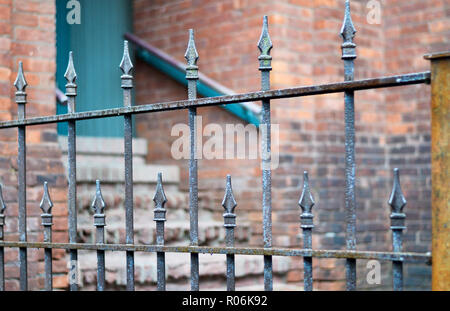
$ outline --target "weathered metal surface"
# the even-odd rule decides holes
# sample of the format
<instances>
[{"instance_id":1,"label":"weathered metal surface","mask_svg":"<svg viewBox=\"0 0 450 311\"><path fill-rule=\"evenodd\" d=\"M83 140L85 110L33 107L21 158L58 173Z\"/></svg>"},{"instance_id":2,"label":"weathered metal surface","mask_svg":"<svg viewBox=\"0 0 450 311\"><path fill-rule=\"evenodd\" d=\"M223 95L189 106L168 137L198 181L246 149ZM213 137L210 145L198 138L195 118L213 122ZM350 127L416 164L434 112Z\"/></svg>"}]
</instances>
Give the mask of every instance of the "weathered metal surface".
<instances>
[{"instance_id":1,"label":"weathered metal surface","mask_svg":"<svg viewBox=\"0 0 450 311\"><path fill-rule=\"evenodd\" d=\"M450 290L450 199L450 193L449 189L450 181L450 90L450 51L445 52L437 53L425 56L431 61L431 160L432 171L431 173L432 193L432 249L433 255L432 278L432 290L446 291Z\"/></svg>"},{"instance_id":2,"label":"weathered metal surface","mask_svg":"<svg viewBox=\"0 0 450 311\"><path fill-rule=\"evenodd\" d=\"M31 248L76 249L92 250L119 251L150 252L213 254L225 254L266 256L281 256L300 257L309 256L319 258L334 258L343 259L347 258L360 259L375 259L385 261L399 261L415 263L422 263L431 264L431 255L427 253L401 252L402 253L387 252L336 250L287 249L281 248L256 248L248 247L244 248L236 247L218 247L196 246L169 246L147 245L107 244L75 243L59 243L25 242L0 241L0 246L18 248L22 247Z\"/></svg>"},{"instance_id":3,"label":"weathered metal surface","mask_svg":"<svg viewBox=\"0 0 450 311\"><path fill-rule=\"evenodd\" d=\"M164 245L164 224L166 220L166 210L164 207L167 200L163 187L162 180L162 173L158 173L156 191L153 200L155 203L154 216L154 220L156 223L156 245ZM157 252L157 289L160 291L166 291L165 274L165 252Z\"/></svg>"},{"instance_id":4,"label":"weathered metal surface","mask_svg":"<svg viewBox=\"0 0 450 311\"><path fill-rule=\"evenodd\" d=\"M124 157L125 179L125 197L124 201L125 209L126 235L126 244L134 244L134 228L133 195L133 164L132 160L133 156L132 149L132 131L133 127L132 114L124 114ZM133 77L131 73L133 66L129 55L128 42L125 40L123 57L119 67L122 69L121 86L123 90L123 103L124 107L132 107L131 95L133 84ZM134 252L127 252L126 256L127 274L127 291L133 291L135 287L134 272Z\"/></svg>"},{"instance_id":5,"label":"weathered metal surface","mask_svg":"<svg viewBox=\"0 0 450 311\"><path fill-rule=\"evenodd\" d=\"M343 40L342 48L345 82L277 90L270 91L271 51L272 43L268 33L268 19L264 15L262 31L258 45L260 51L259 66L261 73L261 92L197 99L197 85L199 78L197 62L199 56L195 46L193 29L189 31L189 39L185 57L187 61L186 74L189 98L185 100L132 107L131 94L133 86L132 65L126 40L120 66L122 70L121 83L124 107L104 110L75 113L75 102L77 94L76 75L71 52L65 76L68 114L27 119L25 114L26 94L25 89L27 85L21 62L15 85L17 89L18 120L0 122L0 129L18 127L19 242L3 242L4 211L5 207L0 186L0 289L4 291L4 247L19 248L20 260L20 289L27 290L27 248L45 248L45 285L47 290L52 290L52 249L67 249L70 253L70 290L77 290L77 249L97 251L97 290L105 289L105 251L124 251L127 255L127 290L134 290L134 252L157 252L157 290L165 290L165 252L191 253L191 290L199 290L199 254L227 254L227 290L235 290L235 254L264 256L264 290L272 290L273 285L272 256L294 256L303 257L305 290L313 290L312 258L346 258L347 290L356 290L356 260L361 258L393 261L394 289L401 290L403 286L402 262L414 262L431 263L431 254L402 253L402 231L404 227L405 216L402 210L406 202L401 191L398 170L394 169L394 184L389 204L392 208L391 227L393 234L393 252L374 252L356 251L355 156L354 91L424 83L432 82L433 96L433 238L433 289L447 289L450 270L448 248L450 237L448 226L450 215L448 204L448 159L449 90L450 52L428 56L432 61L432 74L426 72L354 81L354 60L356 56L356 46L353 41L356 32L350 16L350 1L345 2L345 15L341 33ZM312 250L313 207L315 203L309 188L308 173L304 173L303 191L298 204L302 210L300 217L304 240L303 249L290 249L272 248L270 100L275 99L325 94L344 92L345 100L345 203L347 214L347 250ZM226 247L200 247L198 239L198 181L196 108L252 101L262 101L261 128L262 136L262 174L263 248L234 248L234 229L236 225L235 202L231 185L231 176L227 176L226 189L222 205L225 209L224 224L226 231ZM157 236L156 245L134 245L133 226L132 125L132 114L173 110L188 109L190 133L189 188L190 226L190 246L164 246L165 204L167 200L162 184L162 176L158 173L158 182L154 199L155 205L154 214ZM104 210L105 206L98 179L96 193L92 205L96 230L96 244L76 244L77 226L76 193L76 120L124 116L126 244L105 244L104 234L105 218ZM40 207L43 212L41 216L44 229L44 242L27 242L26 231L26 159L25 130L26 126L68 121L68 179L69 243L51 243L52 225L51 202L47 183L44 183L44 192Z\"/></svg>"},{"instance_id":6,"label":"weathered metal surface","mask_svg":"<svg viewBox=\"0 0 450 311\"><path fill-rule=\"evenodd\" d=\"M27 221L26 198L26 130L25 126L18 126L18 193L19 215L19 241L27 241ZM26 99L27 95L25 90L27 85L23 70L23 63L19 62L18 74L14 84L17 90L15 94L15 100L18 105L18 120L24 120L26 117L26 113L25 106L27 101ZM20 288L22 291L26 291L28 286L27 277L27 249L22 247L19 251L20 265Z\"/></svg>"},{"instance_id":7,"label":"weathered metal surface","mask_svg":"<svg viewBox=\"0 0 450 311\"><path fill-rule=\"evenodd\" d=\"M314 199L310 191L309 182L308 172L306 170L304 173L304 180L302 193L298 203L301 208L302 212L300 217L301 223L301 227L303 231L303 248L312 250L312 229L314 228L313 219L312 208L315 204ZM313 291L312 260L312 256L306 256L303 258L304 264L304 291Z\"/></svg>"},{"instance_id":8,"label":"weathered metal surface","mask_svg":"<svg viewBox=\"0 0 450 311\"><path fill-rule=\"evenodd\" d=\"M406 216L403 212L403 208L407 203L401 188L400 183L399 169L395 167L394 172L394 176L392 192L388 202L392 209L390 217L391 219L391 228L393 235L393 252L402 252L402 231L406 229L405 224L405 220ZM393 261L393 287L395 291L399 291L403 290L403 266L402 262Z\"/></svg>"},{"instance_id":9,"label":"weathered metal surface","mask_svg":"<svg viewBox=\"0 0 450 311\"><path fill-rule=\"evenodd\" d=\"M271 190L271 126L270 103L270 99L264 99L262 102L261 125L262 135L261 143L262 153L262 196L263 224L263 235L264 247L268 248L272 247L272 213ZM272 70L271 63L272 58L270 52L273 46L268 31L268 17L264 16L263 21L262 32L258 44L258 48L260 52L259 61L259 69L261 72L261 90L266 91L270 90L270 71ZM269 256L264 256L264 288L267 292L273 290L273 275L272 258Z\"/></svg>"},{"instance_id":10,"label":"weathered metal surface","mask_svg":"<svg viewBox=\"0 0 450 311\"><path fill-rule=\"evenodd\" d=\"M68 172L68 220L69 242L72 243L76 243L77 231L77 227L76 184L76 124L74 119L68 121L68 164L67 168ZM77 87L76 82L77 76L73 62L73 55L70 51L69 56L68 66L64 76L67 80L66 89L66 95L68 98L67 104L68 108L68 114L75 114L76 105ZM77 265L78 258L77 249L70 250L70 277L69 282L70 290L74 291L78 290Z\"/></svg>"},{"instance_id":11,"label":"weathered metal surface","mask_svg":"<svg viewBox=\"0 0 450 311\"><path fill-rule=\"evenodd\" d=\"M96 244L105 244L104 233L104 228L106 224L105 219L105 215L104 210L106 206L102 195L100 181L96 179L96 192L90 207L94 210L94 225L96 228ZM97 291L104 291L105 287L105 250L97 250Z\"/></svg>"},{"instance_id":12,"label":"weathered metal surface","mask_svg":"<svg viewBox=\"0 0 450 311\"><path fill-rule=\"evenodd\" d=\"M236 226L236 215L234 212L235 208L237 205L233 193L231 181L231 176L227 174L226 181L226 188L224 197L222 203L223 208L225 209L225 213L223 214L224 220L224 226L226 230L226 247L234 247L235 236L234 235L234 229ZM235 291L235 258L233 254L227 254L227 273L226 271L227 279L227 291Z\"/></svg>"},{"instance_id":13,"label":"weathered metal surface","mask_svg":"<svg viewBox=\"0 0 450 311\"><path fill-rule=\"evenodd\" d=\"M5 217L4 212L6 208L6 205L3 198L3 188L1 184L0 185L0 242L4 240L4 231ZM4 291L5 289L5 284L4 263L4 247L0 245L0 291Z\"/></svg>"},{"instance_id":14,"label":"weathered metal surface","mask_svg":"<svg viewBox=\"0 0 450 311\"><path fill-rule=\"evenodd\" d=\"M47 182L44 182L44 189L43 196L40 203L40 208L43 213L41 216L42 224L44 228L44 242L51 243L52 239L52 211L53 203L50 197L48 186ZM45 291L52 291L53 286L52 279L53 279L52 272L52 249L47 247L44 251L45 278Z\"/></svg>"},{"instance_id":15,"label":"weathered metal surface","mask_svg":"<svg viewBox=\"0 0 450 311\"><path fill-rule=\"evenodd\" d=\"M347 224L346 233L346 244L348 250L352 250L356 249L356 211L355 188L355 128L354 91L351 90L344 93L345 101L345 168L345 197L346 219ZM343 39L342 50L342 58L344 61L344 77L345 81L350 81L354 80L354 59L356 59L356 45L353 41L356 31L351 18L350 7L350 1L346 0L345 7L345 13L343 25L341 31L341 35ZM347 259L346 264L346 281L347 290L356 290L356 261L353 259Z\"/></svg>"},{"instance_id":16,"label":"weathered metal surface","mask_svg":"<svg viewBox=\"0 0 450 311\"><path fill-rule=\"evenodd\" d=\"M241 94L202 98L191 100L182 100L163 103L159 103L119 108L97 110L67 114L56 115L43 117L30 118L22 120L6 121L0 122L0 129L16 127L23 125L35 125L71 121L75 121L101 118L122 116L126 114L135 114L184 109L191 107L204 107L221 105L226 104L233 104L244 101L260 101L264 99L277 99L337 93L348 91L358 91L381 88L395 87L408 85L430 83L430 71L393 76L353 81L299 87L276 90L245 93Z\"/></svg>"},{"instance_id":17,"label":"weathered metal surface","mask_svg":"<svg viewBox=\"0 0 450 311\"><path fill-rule=\"evenodd\" d=\"M0 122L0 129L16 127L23 125L34 125L45 124L77 120L83 120L108 117L122 116L126 114L136 114L185 109L191 107L203 107L237 103L244 101L260 101L264 99L277 99L318 95L344 92L347 91L358 91L372 89L394 87L409 85L430 83L430 72L421 72L408 74L385 77L343 82L283 89L266 91L252 92L241 94L187 100L150 104L128 107L99 110L92 111L31 118L23 120L6 121Z\"/></svg>"},{"instance_id":18,"label":"weathered metal surface","mask_svg":"<svg viewBox=\"0 0 450 311\"><path fill-rule=\"evenodd\" d=\"M190 242L192 246L198 245L198 171L197 148L197 134L196 121L197 109L194 107L189 107L188 118L189 118L190 138L190 149L189 172L189 202L190 224ZM187 49L185 54L185 58L187 61L186 74L186 78L188 81L188 100L192 101L197 98L197 83L199 78L197 62L199 57L195 44L194 37L194 30L190 29ZM191 256L191 291L199 291L199 261L198 254L193 253Z\"/></svg>"}]
</instances>

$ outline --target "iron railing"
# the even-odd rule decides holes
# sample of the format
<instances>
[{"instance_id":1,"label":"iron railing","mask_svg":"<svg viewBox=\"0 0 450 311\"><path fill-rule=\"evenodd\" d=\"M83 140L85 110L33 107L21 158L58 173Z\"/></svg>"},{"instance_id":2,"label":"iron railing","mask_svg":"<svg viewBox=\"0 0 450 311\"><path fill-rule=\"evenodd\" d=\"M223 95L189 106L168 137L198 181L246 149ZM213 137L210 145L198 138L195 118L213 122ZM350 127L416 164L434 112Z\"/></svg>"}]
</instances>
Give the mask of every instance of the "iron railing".
<instances>
[{"instance_id":1,"label":"iron railing","mask_svg":"<svg viewBox=\"0 0 450 311\"><path fill-rule=\"evenodd\" d=\"M40 117L26 118L25 111L27 86L21 62L15 83L18 108L18 120L0 122L0 129L18 128L18 169L19 241L3 241L3 234L5 205L0 191L0 290L4 290L4 248L20 248L20 290L27 290L27 248L45 248L45 290L52 290L52 249L64 249L70 251L70 290L78 290L76 275L78 250L93 250L97 252L98 263L97 290L105 290L105 251L126 251L127 290L134 290L134 252L157 252L157 290L165 290L165 252L191 253L191 291L199 290L199 253L226 254L227 290L235 290L235 255L252 255L264 257L264 290L273 290L272 256L287 256L304 257L304 290L313 290L312 258L346 258L347 290L356 290L356 259L371 259L393 261L393 290L401 290L403 286L402 262L431 263L431 254L402 252L402 231L405 227L405 215L402 210L406 202L401 190L398 169L394 169L393 188L389 203L392 209L391 217L391 229L393 233L393 252L373 252L356 250L355 164L354 91L430 83L430 72L425 72L354 81L354 60L356 56L356 46L353 42L355 31L350 15L349 1L346 1L345 17L341 33L343 39L342 50L345 72L345 82L274 90L270 90L271 55L272 43L269 36L267 17L264 17L262 32L258 45L260 51L259 66L261 73L261 91L248 93L197 99L198 55L194 41L194 32L190 30L187 50L185 56L187 61L186 76L188 83L188 100L133 106L131 102L131 91L133 87L132 64L128 53L128 44L125 40L123 59L119 67L123 70L122 81L124 107L86 112L76 112L75 105L77 93L76 75L71 52L65 77L67 81L66 90L68 114ZM303 249L284 249L272 247L271 184L270 156L262 158L262 175L263 247L250 247L242 248L234 246L234 229L236 225L235 202L230 175L226 177L225 195L222 204L225 210L223 215L226 232L226 247L199 246L198 233L198 182L194 120L198 107L223 105L244 102L262 101L262 123L268 130L262 144L263 154L270 155L271 149L270 124L270 100L277 99L335 93L345 93L345 205L347 213L346 250L314 250L312 244L313 215L312 208L315 203L309 188L308 173L304 173L303 190L298 204L301 208L300 220L304 238ZM190 246L164 246L165 204L167 200L163 188L162 175L158 174L155 197L154 220L156 224L156 245L134 245L133 220L132 132L132 115L136 114L188 109L190 132L189 191L190 229ZM97 229L95 244L77 243L76 170L76 120L124 116L124 133L126 244L107 244L104 239L105 207L99 181L97 181L96 193L92 205L94 212L94 224ZM68 217L69 243L52 243L52 206L47 183L44 183L44 194L40 205L44 235L44 242L28 242L26 223L26 150L25 139L27 126L59 122L68 122Z\"/></svg>"}]
</instances>

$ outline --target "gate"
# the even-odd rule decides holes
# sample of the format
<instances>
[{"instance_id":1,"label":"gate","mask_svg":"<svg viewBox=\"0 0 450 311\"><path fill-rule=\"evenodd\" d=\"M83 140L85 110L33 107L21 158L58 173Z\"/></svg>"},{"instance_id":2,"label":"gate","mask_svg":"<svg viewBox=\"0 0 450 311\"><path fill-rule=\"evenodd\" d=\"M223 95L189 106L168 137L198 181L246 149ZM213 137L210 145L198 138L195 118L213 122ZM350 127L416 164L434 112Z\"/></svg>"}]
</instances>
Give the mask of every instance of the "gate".
<instances>
[{"instance_id":1,"label":"gate","mask_svg":"<svg viewBox=\"0 0 450 311\"><path fill-rule=\"evenodd\" d=\"M165 290L165 252L191 253L191 291L199 290L199 253L226 254L226 266L227 290L235 290L235 255L264 256L264 290L272 291L272 256L291 256L302 257L304 262L304 290L313 290L312 258L346 258L346 290L356 290L356 261L360 259L371 259L391 261L393 266L393 290L403 290L403 262L431 263L431 254L402 252L402 232L405 228L405 214L402 210L406 204L400 185L399 169L394 169L392 193L388 202L392 209L391 222L393 251L377 252L356 250L355 157L354 91L428 83L432 80L430 72L424 72L360 80L354 80L354 61L356 57L356 46L353 40L356 32L351 19L349 1L346 1L344 22L341 31L344 68L344 82L275 90L270 90L271 52L272 44L268 31L267 16L263 20L262 32L258 45L260 51L259 66L261 73L261 91L242 94L197 99L197 83L199 78L197 62L199 56L195 47L193 30L189 30L189 39L185 57L187 61L188 99L179 101L137 106L131 106L131 91L133 87L132 64L129 56L127 40L125 41L123 58L120 64L124 107L76 113L77 77L71 52L65 76L68 114L31 118L26 118L26 82L21 62L15 85L17 89L15 97L18 108L18 120L0 122L0 129L18 128L18 174L19 242L3 241L4 211L6 207L0 194L0 289L4 291L4 248L18 248L20 261L20 290L27 290L27 248L41 248L45 250L45 290L52 290L52 249L64 249L69 251L71 264L69 272L70 290L78 290L76 275L78 250L92 250L97 252L97 290L105 289L105 251L126 251L127 290L134 290L134 252L157 252L157 290ZM304 240L302 249L272 248L271 189L271 173L270 100L275 99L308 96L341 92L345 93L345 168L346 250L313 250L312 240L314 199L310 191L307 172L304 173L303 189L298 203L301 209L300 222ZM222 205L225 210L223 215L226 232L226 245L222 247L210 247L198 246L198 184L196 150L195 119L197 107L216 106L251 101L262 101L262 115L261 126L265 126L267 131L262 144L263 158L262 175L263 247L241 248L234 246L234 229L236 225L235 201L230 175L226 177L225 193ZM132 118L134 114L188 109L190 133L189 187L190 225L190 246L164 246L165 204L167 200L164 193L162 175L158 174L155 197L154 219L156 223L157 245L134 245L133 226L132 126ZM126 244L106 244L104 239L105 213L105 203L102 196L100 181L96 181L96 191L92 204L96 234L96 244L76 243L77 226L76 189L76 121L111 117L124 116ZM68 126L68 201L69 243L52 243L52 205L47 183L43 185L44 193L40 206L43 212L41 216L44 230L44 242L27 242L26 213L26 149L25 138L27 126L66 122ZM446 91L445 78L437 73L435 78ZM441 246L436 248L435 257L445 253ZM445 129L445 119L435 124ZM438 277L433 266L433 283ZM440 185L445 191L445 177ZM442 223L433 223L433 229ZM437 145L446 143L438 140Z\"/></svg>"}]
</instances>

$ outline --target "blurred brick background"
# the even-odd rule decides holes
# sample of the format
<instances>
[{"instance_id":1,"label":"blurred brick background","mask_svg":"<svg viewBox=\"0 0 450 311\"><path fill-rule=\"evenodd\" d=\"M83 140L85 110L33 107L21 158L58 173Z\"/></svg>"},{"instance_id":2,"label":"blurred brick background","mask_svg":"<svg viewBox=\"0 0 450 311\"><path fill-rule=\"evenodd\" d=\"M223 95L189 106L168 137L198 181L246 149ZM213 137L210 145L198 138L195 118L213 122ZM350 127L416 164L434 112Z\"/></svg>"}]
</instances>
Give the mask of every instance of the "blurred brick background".
<instances>
[{"instance_id":1,"label":"blurred brick background","mask_svg":"<svg viewBox=\"0 0 450 311\"><path fill-rule=\"evenodd\" d=\"M339 33L343 17L344 0L230 0L218 1L196 0L134 0L134 34L181 61L185 51L189 28L195 28L200 71L237 92L257 91L260 87L256 45L260 34L263 15L269 15L269 31L273 43L271 85L272 89L339 81L343 80ZM408 203L405 209L407 229L404 234L404 251L430 252L431 231L430 190L430 141L429 86L422 85L383 90L363 91L356 93L356 144L357 248L361 250L391 250L388 200L394 167L400 167L402 184ZM308 170L315 200L314 215L313 247L317 249L341 249L345 247L343 94L272 101L272 123L280 124L280 165L272 174L273 222L274 247L302 247L298 201L301 191L303 170ZM429 65L422 54L450 49L450 3L445 0L381 0L381 24L369 24L367 20L368 9L366 0L351 0L352 16L357 32L355 39L358 57L355 63L355 79L359 79L429 70ZM0 0L0 120L16 119L17 108L12 85L16 76L19 60L23 61L28 87L27 116L55 115L56 107L54 96L56 61L55 34L55 5L53 0ZM28 237L30 241L42 240L39 203L42 194L41 183L49 180L54 204L54 241L67 242L66 179L54 125L27 128L27 185ZM203 209L217 210L217 221L222 217L221 203L226 174L232 174L238 220L251 222L250 245L262 246L261 182L259 160L200 160L199 167L200 219ZM170 155L172 125L187 121L187 112L162 112L137 116L137 136L148 139L148 162L156 164L175 164L181 166L181 189L187 190L187 161L174 161ZM7 205L5 231L7 240L17 240L17 132L12 129L0 131L0 176ZM136 104L145 104L186 98L186 89L138 59L136 63ZM344 289L344 260L314 260L314 288L323 290ZM430 289L430 267L422 265L405 265L405 289ZM43 288L43 250L29 250L29 287L33 289ZM243 121L219 108L199 108L204 123L235 124ZM18 252L9 249L6 253L6 289L18 289ZM391 289L390 263L382 263L383 279L380 287L365 283L365 261L358 264L359 289ZM65 251L54 251L54 287L67 288ZM302 261L294 261L283 281L290 283L302 283Z\"/></svg>"}]
</instances>

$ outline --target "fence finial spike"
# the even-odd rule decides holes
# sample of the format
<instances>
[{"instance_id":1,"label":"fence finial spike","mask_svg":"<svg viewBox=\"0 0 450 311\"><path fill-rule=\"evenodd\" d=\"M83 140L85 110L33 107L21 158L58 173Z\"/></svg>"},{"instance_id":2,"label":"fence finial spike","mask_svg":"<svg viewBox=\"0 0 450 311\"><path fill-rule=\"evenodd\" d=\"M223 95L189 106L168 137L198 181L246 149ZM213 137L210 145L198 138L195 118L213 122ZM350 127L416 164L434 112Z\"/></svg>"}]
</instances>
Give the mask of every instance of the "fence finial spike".
<instances>
[{"instance_id":1,"label":"fence finial spike","mask_svg":"<svg viewBox=\"0 0 450 311\"><path fill-rule=\"evenodd\" d=\"M268 28L268 17L264 15L263 19L263 23L262 30L259 41L258 42L258 47L261 53L261 55L270 55L270 50L272 49L273 45L269 35Z\"/></svg>"},{"instance_id":2,"label":"fence finial spike","mask_svg":"<svg viewBox=\"0 0 450 311\"><path fill-rule=\"evenodd\" d=\"M391 194L388 203L391 207L392 208L392 212L397 213L402 213L403 208L406 204L407 202L403 194L400 183L399 169L395 167L394 171L394 175L393 186Z\"/></svg>"},{"instance_id":3,"label":"fence finial spike","mask_svg":"<svg viewBox=\"0 0 450 311\"><path fill-rule=\"evenodd\" d=\"M19 63L19 67L17 76L15 81L14 84L18 92L25 92L25 89L27 85L28 85L24 75L23 68L23 64L21 60Z\"/></svg>"},{"instance_id":4,"label":"fence finial spike","mask_svg":"<svg viewBox=\"0 0 450 311\"><path fill-rule=\"evenodd\" d=\"M187 61L188 66L195 66L197 65L197 61L199 57L195 44L194 34L194 30L193 29L189 29L189 36L188 45L184 56Z\"/></svg>"},{"instance_id":5,"label":"fence finial spike","mask_svg":"<svg viewBox=\"0 0 450 311\"><path fill-rule=\"evenodd\" d=\"M0 183L0 214L3 214L6 208L6 204L5 204L2 191L4 190L2 190L2 186Z\"/></svg>"},{"instance_id":6,"label":"fence finial spike","mask_svg":"<svg viewBox=\"0 0 450 311\"><path fill-rule=\"evenodd\" d=\"M123 57L119 66L124 74L126 75L130 75L130 73L133 67L134 67L131 60L129 53L129 49L128 42L127 40L124 40L124 48Z\"/></svg>"},{"instance_id":7,"label":"fence finial spike","mask_svg":"<svg viewBox=\"0 0 450 311\"><path fill-rule=\"evenodd\" d=\"M40 203L40 207L44 214L51 214L51 210L53 206L53 203L50 197L49 191L48 188L48 183L46 182L44 182L43 189L44 187L44 191L43 196Z\"/></svg>"},{"instance_id":8,"label":"fence finial spike","mask_svg":"<svg viewBox=\"0 0 450 311\"><path fill-rule=\"evenodd\" d=\"M77 77L77 75L74 66L73 57L73 53L71 50L69 53L69 59L67 68L65 73L64 76L69 84L74 84Z\"/></svg>"},{"instance_id":9,"label":"fence finial spike","mask_svg":"<svg viewBox=\"0 0 450 311\"><path fill-rule=\"evenodd\" d=\"M98 180L96 180L96 193L91 205L91 206L94 210L96 214L103 214L104 210L104 209L106 205L103 198L101 190L100 181Z\"/></svg>"},{"instance_id":10,"label":"fence finial spike","mask_svg":"<svg viewBox=\"0 0 450 311\"><path fill-rule=\"evenodd\" d=\"M227 174L226 181L226 188L224 197L222 203L222 205L227 213L234 213L234 210L237 205L233 193L231 181L231 176Z\"/></svg>"},{"instance_id":11,"label":"fence finial spike","mask_svg":"<svg viewBox=\"0 0 450 311\"><path fill-rule=\"evenodd\" d=\"M153 201L155 202L156 206L156 208L164 208L164 205L167 201L162 182L162 174L163 173L159 172L157 178L157 183L155 195L154 194Z\"/></svg>"},{"instance_id":12,"label":"fence finial spike","mask_svg":"<svg viewBox=\"0 0 450 311\"><path fill-rule=\"evenodd\" d=\"M345 5L345 14L343 24L340 33L345 43L346 42L353 42L353 39L356 33L356 30L352 21L350 7L350 1L346 0Z\"/></svg>"},{"instance_id":13,"label":"fence finial spike","mask_svg":"<svg viewBox=\"0 0 450 311\"><path fill-rule=\"evenodd\" d=\"M312 208L315 204L314 198L313 197L310 191L309 182L308 172L304 170L304 180L302 193L300 198L298 204L301 208L303 213L311 213Z\"/></svg>"}]
</instances>

